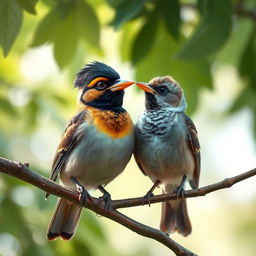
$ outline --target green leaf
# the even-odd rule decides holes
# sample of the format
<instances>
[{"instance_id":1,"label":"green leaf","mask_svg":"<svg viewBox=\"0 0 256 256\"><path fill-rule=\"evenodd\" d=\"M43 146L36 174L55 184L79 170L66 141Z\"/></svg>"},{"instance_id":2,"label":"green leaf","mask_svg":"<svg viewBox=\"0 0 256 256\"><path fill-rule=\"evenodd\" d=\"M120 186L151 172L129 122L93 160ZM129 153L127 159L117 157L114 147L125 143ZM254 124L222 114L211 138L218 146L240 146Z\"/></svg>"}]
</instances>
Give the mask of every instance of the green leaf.
<instances>
[{"instance_id":1,"label":"green leaf","mask_svg":"<svg viewBox=\"0 0 256 256\"><path fill-rule=\"evenodd\" d=\"M256 97L256 93L255 89L250 86L248 86L241 92L240 92L236 99L234 101L229 110L229 113L232 114L246 107L249 107L252 111L254 117L253 120L253 127L252 125L254 135L256 140L256 137Z\"/></svg>"},{"instance_id":2,"label":"green leaf","mask_svg":"<svg viewBox=\"0 0 256 256\"><path fill-rule=\"evenodd\" d=\"M253 116L254 114L253 123L253 130L255 141L256 139L256 106L253 110Z\"/></svg>"},{"instance_id":3,"label":"green leaf","mask_svg":"<svg viewBox=\"0 0 256 256\"><path fill-rule=\"evenodd\" d=\"M135 39L132 50L132 56L131 56L133 64L135 64L141 60L150 50L151 49L153 44L156 37L158 23L157 22L157 18L155 14L148 16L147 20L139 32L136 38Z\"/></svg>"},{"instance_id":4,"label":"green leaf","mask_svg":"<svg viewBox=\"0 0 256 256\"><path fill-rule=\"evenodd\" d=\"M32 14L36 14L35 6L38 0L17 0L21 7L27 11L28 12Z\"/></svg>"},{"instance_id":5,"label":"green leaf","mask_svg":"<svg viewBox=\"0 0 256 256\"><path fill-rule=\"evenodd\" d=\"M58 25L55 31L54 42L54 56L57 63L60 68L62 68L67 65L71 62L76 53L78 42L78 27L73 25L76 24L76 14L74 10L75 9L70 9L68 14L64 17Z\"/></svg>"},{"instance_id":6,"label":"green leaf","mask_svg":"<svg viewBox=\"0 0 256 256\"><path fill-rule=\"evenodd\" d=\"M247 45L249 40L250 40L252 29L253 31L253 24L250 20L246 19L242 19L236 24L236 28L231 35L228 41L222 49L218 52L217 61L218 62L227 63L237 67L240 61L245 48Z\"/></svg>"},{"instance_id":7,"label":"green leaf","mask_svg":"<svg viewBox=\"0 0 256 256\"><path fill-rule=\"evenodd\" d=\"M187 60L194 60L205 56L214 52L224 45L228 38L231 32L232 26L232 7L229 0L204 0L204 8L203 17L202 21L193 33L188 39L180 50L177 55L180 59Z\"/></svg>"},{"instance_id":8,"label":"green leaf","mask_svg":"<svg viewBox=\"0 0 256 256\"><path fill-rule=\"evenodd\" d=\"M230 112L231 114L237 112L237 111L242 109L245 105L246 107L248 96L249 96L248 94L248 90L246 89L244 89L238 96L234 101L232 105L229 110L229 114Z\"/></svg>"},{"instance_id":9,"label":"green leaf","mask_svg":"<svg viewBox=\"0 0 256 256\"><path fill-rule=\"evenodd\" d=\"M250 87L256 89L256 69L255 71L256 63L256 27L255 27L251 34L251 36L245 49L243 52L243 54L240 61L240 69L239 69L241 76L245 77L246 78L248 82Z\"/></svg>"},{"instance_id":10,"label":"green leaf","mask_svg":"<svg viewBox=\"0 0 256 256\"><path fill-rule=\"evenodd\" d=\"M197 0L197 2L196 6L200 14L203 15L204 12L204 8L205 0Z\"/></svg>"},{"instance_id":11,"label":"green leaf","mask_svg":"<svg viewBox=\"0 0 256 256\"><path fill-rule=\"evenodd\" d=\"M240 92L236 99L234 101L232 105L229 110L229 113L234 113L242 109L242 108L247 106L251 108L256 110L256 100L255 102L256 95L255 91L253 91L250 87L246 87L242 92Z\"/></svg>"},{"instance_id":12,"label":"green leaf","mask_svg":"<svg viewBox=\"0 0 256 256\"><path fill-rule=\"evenodd\" d=\"M163 19L165 23L165 25L169 33L176 38L179 36L179 32L181 21L180 11L180 7L179 0L158 0L156 4L157 10L160 14L160 15Z\"/></svg>"},{"instance_id":13,"label":"green leaf","mask_svg":"<svg viewBox=\"0 0 256 256\"><path fill-rule=\"evenodd\" d=\"M55 7L42 19L37 28L34 35L33 41L31 45L31 46L36 47L48 42L50 42L54 40L55 34L58 26L60 22L60 12L58 11L58 7Z\"/></svg>"},{"instance_id":14,"label":"green leaf","mask_svg":"<svg viewBox=\"0 0 256 256\"><path fill-rule=\"evenodd\" d=\"M25 115L27 120L26 125L27 123L27 129L29 129L34 128L37 123L37 118L39 111L40 113L40 108L38 100L37 101L36 96L34 96L32 100L29 102L25 108L25 111L26 115Z\"/></svg>"},{"instance_id":15,"label":"green leaf","mask_svg":"<svg viewBox=\"0 0 256 256\"><path fill-rule=\"evenodd\" d=\"M5 98L1 97L0 100L0 109L2 110L11 116L15 116L17 115L17 111L16 110L10 102Z\"/></svg>"},{"instance_id":16,"label":"green leaf","mask_svg":"<svg viewBox=\"0 0 256 256\"><path fill-rule=\"evenodd\" d=\"M137 23L133 23L135 22L127 24L124 24L124 25L122 29L121 37L119 43L120 52L122 60L123 61L130 61L131 59L131 50L133 45L131 43L132 41L133 43L138 33Z\"/></svg>"},{"instance_id":17,"label":"green leaf","mask_svg":"<svg viewBox=\"0 0 256 256\"><path fill-rule=\"evenodd\" d=\"M209 63L205 60L201 59L200 61L188 62L178 60L173 57L179 47L179 42L173 39L167 31L160 26L158 30L157 36L154 44L150 52L137 64L136 71L136 81L141 81L146 82L153 78L152 77L169 75L174 77L174 79L178 81L183 88L185 92L186 97L188 104L188 112L189 114L195 111L198 103L198 97L199 89L203 87L211 88L212 83L211 76L210 67Z\"/></svg>"},{"instance_id":18,"label":"green leaf","mask_svg":"<svg viewBox=\"0 0 256 256\"><path fill-rule=\"evenodd\" d=\"M48 6L52 8L53 7L56 5L56 1L48 0L40 0L44 3L43 4Z\"/></svg>"},{"instance_id":19,"label":"green leaf","mask_svg":"<svg viewBox=\"0 0 256 256\"><path fill-rule=\"evenodd\" d=\"M120 3L117 8L116 13L114 20L114 25L115 29L119 29L124 23L133 18L141 11L144 5L144 3L148 0L125 0Z\"/></svg>"},{"instance_id":20,"label":"green leaf","mask_svg":"<svg viewBox=\"0 0 256 256\"><path fill-rule=\"evenodd\" d=\"M119 7L117 6L120 5L122 1L123 2L126 0L107 0L107 2L111 7L115 8Z\"/></svg>"},{"instance_id":21,"label":"green leaf","mask_svg":"<svg viewBox=\"0 0 256 256\"><path fill-rule=\"evenodd\" d=\"M16 0L1 0L0 3L0 44L3 48L4 56L7 56L11 48L11 47L15 40L20 30L22 22L22 10L20 6L17 2Z\"/></svg>"},{"instance_id":22,"label":"green leaf","mask_svg":"<svg viewBox=\"0 0 256 256\"><path fill-rule=\"evenodd\" d=\"M65 66L71 61L76 53L78 42L81 37L85 39L90 45L100 50L99 42L100 38L100 26L96 15L92 8L88 4L81 0L69 2L65 4L58 2L56 6L45 16L38 26L31 46L38 46L48 42L54 42L54 55L59 67L63 68Z\"/></svg>"},{"instance_id":23,"label":"green leaf","mask_svg":"<svg viewBox=\"0 0 256 256\"><path fill-rule=\"evenodd\" d=\"M79 0L77 3L76 12L77 20L77 24L80 36L81 36L90 44L99 48L100 34L100 27L98 19L94 11L91 7L90 5L83 1Z\"/></svg>"}]
</instances>

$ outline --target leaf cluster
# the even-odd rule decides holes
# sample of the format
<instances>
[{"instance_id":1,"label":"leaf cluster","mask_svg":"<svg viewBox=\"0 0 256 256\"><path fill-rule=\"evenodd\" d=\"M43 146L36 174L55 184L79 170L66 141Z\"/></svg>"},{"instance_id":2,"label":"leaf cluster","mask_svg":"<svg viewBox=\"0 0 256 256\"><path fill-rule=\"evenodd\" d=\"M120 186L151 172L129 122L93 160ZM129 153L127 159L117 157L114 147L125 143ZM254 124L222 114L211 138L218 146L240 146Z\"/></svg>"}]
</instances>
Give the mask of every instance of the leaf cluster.
<instances>
[{"instance_id":1,"label":"leaf cluster","mask_svg":"<svg viewBox=\"0 0 256 256\"><path fill-rule=\"evenodd\" d=\"M251 0L238 1L225 0L221 1L217 0L171 0L110 0L104 1L68 0L45 1L31 0L0 0L0 44L3 50L3 54L7 56L17 36L19 35L25 12L38 16L39 23L33 33L33 38L29 46L36 47L46 44L52 44L54 57L59 67L63 68L69 66L81 53L80 46L85 54L95 54L99 56L103 54L100 34L105 27L110 26L121 33L120 46L119 50L123 61L131 61L135 67L136 79L147 81L154 76L171 74L183 85L187 93L191 113L196 109L199 90L204 87L211 88L212 84L211 68L214 63L221 61L229 64L229 59L218 58L223 55L223 50L236 59L235 66L246 84L244 91L232 107L232 111L243 106L248 106L256 112L253 101L245 102L244 95L249 92L255 96L255 46L256 42L255 35L255 17L251 15L255 9L255 3ZM241 30L248 30L247 40L238 40L233 43L234 38ZM43 5L47 10L46 14L40 18L36 10L38 5L41 11ZM113 11L113 13L102 11L104 6L109 6ZM106 24L102 24L102 16L108 16L105 20ZM250 28L245 23L246 18Z\"/></svg>"},{"instance_id":2,"label":"leaf cluster","mask_svg":"<svg viewBox=\"0 0 256 256\"><path fill-rule=\"evenodd\" d=\"M69 0L43 1L33 0L0 0L0 44L3 50L3 54L7 56L17 36L19 35L25 12L38 17L39 22L33 33L33 39L29 46L36 47L46 44L52 44L54 58L60 68L69 66L81 53L78 47L83 46L84 54L92 53L101 56L103 52L100 40L100 35L104 27L110 26L121 33L120 46L120 51L123 61L131 61L136 70L136 79L147 81L154 76L172 74L184 87L187 93L191 113L196 109L199 89L203 87L212 88L211 68L214 63L219 61L219 54L224 48L227 53L230 49L229 45L234 45L232 54L237 58L236 67L239 73L245 80L247 85L246 89L254 93L255 81L255 20L252 15L244 15L254 11L255 3L251 0L238 1L224 0L186 0L111 0L103 1ZM247 41L232 43L233 35L239 33L236 31L247 29L243 22L244 18L250 20L250 31ZM233 110L244 105L253 106L252 101L247 104L243 100L243 95L237 99ZM38 5L40 10L44 7L48 10L44 16L40 17L36 10ZM103 6L108 6L113 10L113 14L101 10ZM107 16L106 24L101 25L102 16ZM228 59L221 59L228 64Z\"/></svg>"}]
</instances>

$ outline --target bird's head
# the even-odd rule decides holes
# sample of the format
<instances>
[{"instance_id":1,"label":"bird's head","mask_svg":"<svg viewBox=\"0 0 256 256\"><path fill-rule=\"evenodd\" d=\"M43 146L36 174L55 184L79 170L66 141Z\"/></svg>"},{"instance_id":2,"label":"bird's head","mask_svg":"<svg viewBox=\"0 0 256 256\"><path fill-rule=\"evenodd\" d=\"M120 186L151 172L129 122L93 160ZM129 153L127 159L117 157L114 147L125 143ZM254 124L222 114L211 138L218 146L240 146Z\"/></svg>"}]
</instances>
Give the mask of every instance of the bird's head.
<instances>
[{"instance_id":1,"label":"bird's head","mask_svg":"<svg viewBox=\"0 0 256 256\"><path fill-rule=\"evenodd\" d=\"M137 86L144 90L146 95L145 106L146 104L146 109L151 110L166 108L181 112L185 111L186 107L186 103L183 91L179 85L174 79L169 76L165 76L161 77L156 77L149 81L149 83L145 83L137 82Z\"/></svg>"},{"instance_id":2,"label":"bird's head","mask_svg":"<svg viewBox=\"0 0 256 256\"><path fill-rule=\"evenodd\" d=\"M83 104L94 107L102 109L117 110L122 107L124 93L124 89L135 83L134 81L128 81L120 80L119 74L113 69L109 66L103 63L95 61L87 65L82 69L79 72L76 77L74 84L79 90L79 101Z\"/></svg>"}]
</instances>

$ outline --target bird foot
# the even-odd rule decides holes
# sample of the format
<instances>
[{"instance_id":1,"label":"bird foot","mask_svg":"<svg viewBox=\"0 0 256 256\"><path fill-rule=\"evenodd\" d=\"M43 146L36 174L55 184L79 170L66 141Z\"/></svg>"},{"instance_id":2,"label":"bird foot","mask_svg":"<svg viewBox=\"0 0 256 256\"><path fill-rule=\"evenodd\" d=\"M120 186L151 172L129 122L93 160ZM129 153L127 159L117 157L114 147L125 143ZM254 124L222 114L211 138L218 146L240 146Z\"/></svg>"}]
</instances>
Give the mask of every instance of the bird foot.
<instances>
[{"instance_id":1,"label":"bird foot","mask_svg":"<svg viewBox=\"0 0 256 256\"><path fill-rule=\"evenodd\" d=\"M150 205L148 206L150 207L151 206L150 201L152 197L153 199L154 195L151 191L146 192L148 193L143 197L143 203L142 201L143 206L146 204Z\"/></svg>"},{"instance_id":2,"label":"bird foot","mask_svg":"<svg viewBox=\"0 0 256 256\"><path fill-rule=\"evenodd\" d=\"M100 202L101 201L105 201L105 205L104 210L107 211L109 207L111 201L111 197L110 193L109 193L105 190L103 186L99 185L101 186L98 186L98 188L103 194L103 196L99 197Z\"/></svg>"},{"instance_id":3,"label":"bird foot","mask_svg":"<svg viewBox=\"0 0 256 256\"><path fill-rule=\"evenodd\" d=\"M184 187L186 180L186 175L184 175L182 179L181 183L175 190L175 191L177 195L177 199L180 198L184 198L184 190L185 192Z\"/></svg>"},{"instance_id":4,"label":"bird foot","mask_svg":"<svg viewBox=\"0 0 256 256\"><path fill-rule=\"evenodd\" d=\"M161 183L159 182L161 181L157 180L150 189L147 193L143 198L143 200L142 204L145 205L146 202L150 207L150 199L154 197L153 191L154 191L156 187Z\"/></svg>"},{"instance_id":5,"label":"bird foot","mask_svg":"<svg viewBox=\"0 0 256 256\"><path fill-rule=\"evenodd\" d=\"M91 196L86 189L82 186L78 188L77 186L77 190L79 193L79 202L80 200L79 206L85 206L88 201L92 201L92 197Z\"/></svg>"},{"instance_id":6,"label":"bird foot","mask_svg":"<svg viewBox=\"0 0 256 256\"><path fill-rule=\"evenodd\" d=\"M104 210L107 211L109 207L111 201L111 197L110 193L106 192L102 195L104 196L99 197L100 202L101 201L105 201L105 205Z\"/></svg>"},{"instance_id":7,"label":"bird foot","mask_svg":"<svg viewBox=\"0 0 256 256\"><path fill-rule=\"evenodd\" d=\"M76 189L79 193L79 206L83 207L83 206L87 205L86 204L89 200L92 201L92 197L91 196L88 192L84 187L84 186L81 185L75 177L71 177L71 180L76 187Z\"/></svg>"},{"instance_id":8,"label":"bird foot","mask_svg":"<svg viewBox=\"0 0 256 256\"><path fill-rule=\"evenodd\" d=\"M175 191L177 195L176 194L177 199L182 198L184 198L184 191L185 191L183 187L184 186L178 186L175 190Z\"/></svg>"}]
</instances>

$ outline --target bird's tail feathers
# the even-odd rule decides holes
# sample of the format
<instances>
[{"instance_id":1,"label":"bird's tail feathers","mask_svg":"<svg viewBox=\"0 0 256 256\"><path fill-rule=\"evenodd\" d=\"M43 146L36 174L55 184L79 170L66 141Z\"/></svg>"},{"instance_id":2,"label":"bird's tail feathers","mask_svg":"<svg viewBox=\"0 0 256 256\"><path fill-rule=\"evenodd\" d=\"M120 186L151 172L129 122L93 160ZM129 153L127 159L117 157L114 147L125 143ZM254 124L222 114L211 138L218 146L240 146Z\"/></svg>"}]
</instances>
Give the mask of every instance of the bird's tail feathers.
<instances>
[{"instance_id":1,"label":"bird's tail feathers","mask_svg":"<svg viewBox=\"0 0 256 256\"><path fill-rule=\"evenodd\" d=\"M80 217L82 211L82 207L80 207L75 204L68 201L64 199L59 198L57 203L48 228L47 236L49 240L53 240L59 237L64 240L68 240L71 239L76 230Z\"/></svg>"},{"instance_id":2,"label":"bird's tail feathers","mask_svg":"<svg viewBox=\"0 0 256 256\"><path fill-rule=\"evenodd\" d=\"M160 228L163 232L167 232L169 234L176 232L180 233L181 235L185 236L189 235L192 231L192 228L187 209L186 198L181 198L183 199L171 200L173 201L163 202L162 205L162 214L161 219Z\"/></svg>"}]
</instances>

